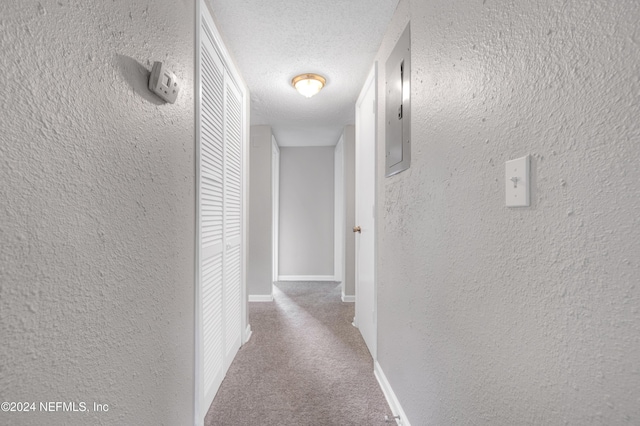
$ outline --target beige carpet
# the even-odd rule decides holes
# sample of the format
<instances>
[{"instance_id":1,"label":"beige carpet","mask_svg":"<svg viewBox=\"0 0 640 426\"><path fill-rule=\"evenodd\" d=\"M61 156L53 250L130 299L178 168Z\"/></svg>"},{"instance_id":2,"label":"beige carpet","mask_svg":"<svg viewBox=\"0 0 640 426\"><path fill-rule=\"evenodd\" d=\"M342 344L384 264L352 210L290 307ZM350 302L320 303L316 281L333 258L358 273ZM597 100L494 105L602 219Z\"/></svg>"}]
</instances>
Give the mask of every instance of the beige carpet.
<instances>
[{"instance_id":1,"label":"beige carpet","mask_svg":"<svg viewBox=\"0 0 640 426\"><path fill-rule=\"evenodd\" d=\"M205 419L205 426L336 425L385 425L385 415L393 416L373 374L373 361L358 330L351 325L354 315L354 304L340 302L340 284L314 282L310 283L294 282L290 283L277 283L274 291L275 301L270 303L249 303L250 322L253 334L249 342L241 348L218 392Z\"/></svg>"}]
</instances>

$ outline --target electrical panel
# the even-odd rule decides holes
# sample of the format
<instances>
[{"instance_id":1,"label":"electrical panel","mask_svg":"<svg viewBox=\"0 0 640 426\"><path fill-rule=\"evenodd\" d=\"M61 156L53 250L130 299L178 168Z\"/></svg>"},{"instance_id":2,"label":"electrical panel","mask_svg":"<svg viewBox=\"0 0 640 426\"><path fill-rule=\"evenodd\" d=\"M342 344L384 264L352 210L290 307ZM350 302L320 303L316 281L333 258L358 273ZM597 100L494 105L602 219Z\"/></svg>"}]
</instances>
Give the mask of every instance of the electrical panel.
<instances>
[{"instance_id":1,"label":"electrical panel","mask_svg":"<svg viewBox=\"0 0 640 426\"><path fill-rule=\"evenodd\" d=\"M411 139L410 128L411 107L410 102L410 95L411 91L410 84L411 56L410 25L408 24L386 62L385 111L385 144L386 152L385 173L387 177L408 169L410 165L410 143Z\"/></svg>"}]
</instances>

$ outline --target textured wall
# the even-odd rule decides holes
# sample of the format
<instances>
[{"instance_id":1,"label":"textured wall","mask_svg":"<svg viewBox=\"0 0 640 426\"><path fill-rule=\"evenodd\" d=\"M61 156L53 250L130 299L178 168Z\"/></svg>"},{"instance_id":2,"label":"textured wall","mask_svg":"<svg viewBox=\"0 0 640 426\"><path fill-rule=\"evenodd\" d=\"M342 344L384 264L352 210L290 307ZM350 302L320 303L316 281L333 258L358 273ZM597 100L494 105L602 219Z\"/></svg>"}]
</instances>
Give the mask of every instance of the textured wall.
<instances>
[{"instance_id":1,"label":"textured wall","mask_svg":"<svg viewBox=\"0 0 640 426\"><path fill-rule=\"evenodd\" d=\"M11 1L0 2L0 67L3 71L0 108L0 368L0 401L59 401L109 404L108 413L0 413L0 424L25 425L162 425L192 424L193 411L194 257L194 145L193 66L194 8L193 1ZM184 85L175 105L165 104L145 88L153 59L166 61Z\"/></svg>"},{"instance_id":2,"label":"textured wall","mask_svg":"<svg viewBox=\"0 0 640 426\"><path fill-rule=\"evenodd\" d=\"M251 126L250 161L249 222L248 241L249 239L247 274L247 294L252 295L272 295L273 274L272 215L272 134L270 126L259 125L261 126Z\"/></svg>"},{"instance_id":3,"label":"textured wall","mask_svg":"<svg viewBox=\"0 0 640 426\"><path fill-rule=\"evenodd\" d=\"M390 179L380 178L378 196L379 361L413 425L539 425L640 424L640 170L640 30L640 3L634 0L512 2L504 0L450 2L445 0L401 1L378 54L381 76L378 93L384 93L384 63L410 16L412 32L412 168ZM504 206L504 161L532 154L532 206L510 210ZM378 146L378 172L383 175L384 149L381 137ZM378 134L384 135L383 119Z\"/></svg>"},{"instance_id":4,"label":"textured wall","mask_svg":"<svg viewBox=\"0 0 640 426\"><path fill-rule=\"evenodd\" d=\"M281 147L280 170L279 275L310 276L334 276L334 226L333 222L334 208L334 147Z\"/></svg>"}]
</instances>

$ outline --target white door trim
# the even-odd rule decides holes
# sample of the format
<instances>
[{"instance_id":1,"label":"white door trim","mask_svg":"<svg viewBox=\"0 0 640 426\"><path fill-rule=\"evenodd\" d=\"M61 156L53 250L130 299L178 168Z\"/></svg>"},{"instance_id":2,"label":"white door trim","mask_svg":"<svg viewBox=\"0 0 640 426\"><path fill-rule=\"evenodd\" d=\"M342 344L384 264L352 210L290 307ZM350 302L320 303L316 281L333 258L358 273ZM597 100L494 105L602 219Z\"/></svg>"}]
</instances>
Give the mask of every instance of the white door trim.
<instances>
[{"instance_id":1,"label":"white door trim","mask_svg":"<svg viewBox=\"0 0 640 426\"><path fill-rule=\"evenodd\" d=\"M334 280L341 283L341 289L343 296L345 293L345 254L346 248L345 227L346 213L345 204L344 141L344 135L342 135L335 147L334 154L334 251Z\"/></svg>"}]
</instances>

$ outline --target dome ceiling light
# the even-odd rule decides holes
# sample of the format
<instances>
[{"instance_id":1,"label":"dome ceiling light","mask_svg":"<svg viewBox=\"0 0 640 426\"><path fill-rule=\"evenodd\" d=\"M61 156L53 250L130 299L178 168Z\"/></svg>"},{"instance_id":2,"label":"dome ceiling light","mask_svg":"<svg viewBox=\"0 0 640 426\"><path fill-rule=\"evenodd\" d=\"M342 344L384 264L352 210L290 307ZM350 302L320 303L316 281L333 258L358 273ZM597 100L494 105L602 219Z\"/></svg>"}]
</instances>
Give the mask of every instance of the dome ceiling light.
<instances>
[{"instance_id":1,"label":"dome ceiling light","mask_svg":"<svg viewBox=\"0 0 640 426\"><path fill-rule=\"evenodd\" d=\"M296 76L292 80L292 84L296 89L299 93L308 98L312 97L316 94L323 88L326 83L326 79L319 75L311 73L307 73Z\"/></svg>"}]
</instances>

